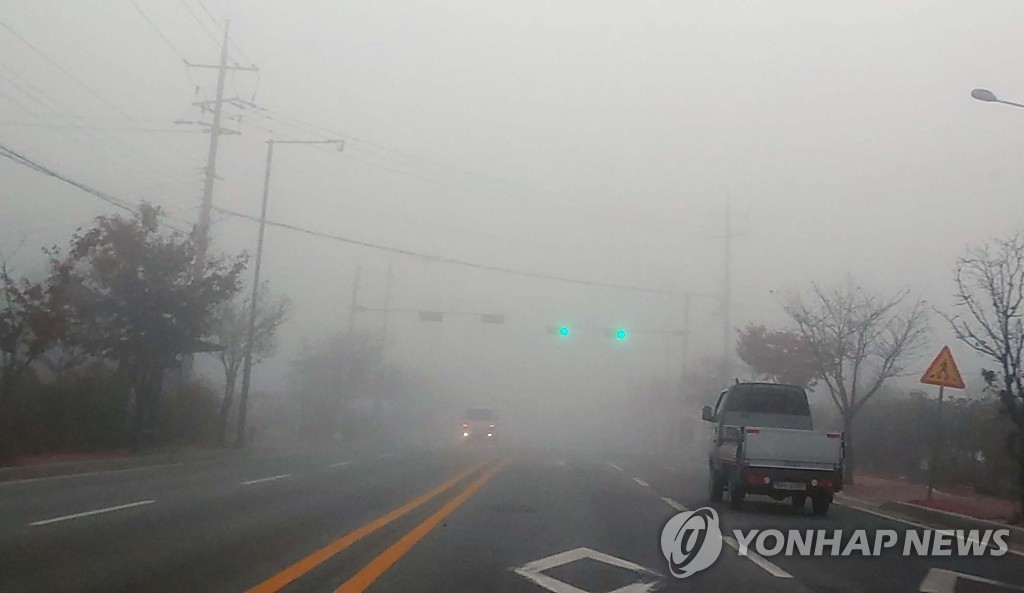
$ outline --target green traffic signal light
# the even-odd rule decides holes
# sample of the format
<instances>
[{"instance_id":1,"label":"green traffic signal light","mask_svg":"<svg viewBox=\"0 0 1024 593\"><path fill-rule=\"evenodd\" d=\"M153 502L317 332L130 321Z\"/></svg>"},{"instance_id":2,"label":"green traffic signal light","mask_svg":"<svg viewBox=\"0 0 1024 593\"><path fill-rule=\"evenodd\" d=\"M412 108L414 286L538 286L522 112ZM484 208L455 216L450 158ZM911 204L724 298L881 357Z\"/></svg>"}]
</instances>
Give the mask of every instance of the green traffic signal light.
<instances>
[{"instance_id":1,"label":"green traffic signal light","mask_svg":"<svg viewBox=\"0 0 1024 593\"><path fill-rule=\"evenodd\" d=\"M565 326L561 326L559 329L559 333L561 336L565 336L569 335L570 331L569 327Z\"/></svg>"},{"instance_id":2,"label":"green traffic signal light","mask_svg":"<svg viewBox=\"0 0 1024 593\"><path fill-rule=\"evenodd\" d=\"M615 335L616 339L621 340L625 339L627 336L627 332L624 330L620 329L615 332Z\"/></svg>"}]
</instances>

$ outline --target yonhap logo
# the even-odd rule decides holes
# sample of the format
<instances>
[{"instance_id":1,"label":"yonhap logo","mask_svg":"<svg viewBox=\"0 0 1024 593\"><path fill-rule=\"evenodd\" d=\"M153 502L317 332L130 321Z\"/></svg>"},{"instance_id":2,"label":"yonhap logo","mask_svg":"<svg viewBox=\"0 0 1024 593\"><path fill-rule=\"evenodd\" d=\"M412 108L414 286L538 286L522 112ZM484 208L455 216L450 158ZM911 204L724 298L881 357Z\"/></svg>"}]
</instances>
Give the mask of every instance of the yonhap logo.
<instances>
[{"instance_id":1,"label":"yonhap logo","mask_svg":"<svg viewBox=\"0 0 1024 593\"><path fill-rule=\"evenodd\" d=\"M670 519L663 528L661 536L661 549L668 563L672 576L682 579L711 566L721 554L723 540L716 511L708 506L693 511L681 512Z\"/></svg>"}]
</instances>

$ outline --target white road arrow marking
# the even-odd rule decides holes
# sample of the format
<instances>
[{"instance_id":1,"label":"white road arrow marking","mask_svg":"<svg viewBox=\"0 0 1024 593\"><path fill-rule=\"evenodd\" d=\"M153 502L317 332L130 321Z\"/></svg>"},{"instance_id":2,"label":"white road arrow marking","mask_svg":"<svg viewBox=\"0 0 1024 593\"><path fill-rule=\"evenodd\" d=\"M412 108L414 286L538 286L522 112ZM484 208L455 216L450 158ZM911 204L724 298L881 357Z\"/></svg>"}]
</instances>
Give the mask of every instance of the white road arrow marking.
<instances>
[{"instance_id":1,"label":"white road arrow marking","mask_svg":"<svg viewBox=\"0 0 1024 593\"><path fill-rule=\"evenodd\" d=\"M1004 588L1007 592L1018 591L1024 591L1024 587L1009 584L973 575L932 567L918 588L921 593L955 593L958 581L962 580Z\"/></svg>"},{"instance_id":2,"label":"white road arrow marking","mask_svg":"<svg viewBox=\"0 0 1024 593\"><path fill-rule=\"evenodd\" d=\"M582 547L556 554L531 562L514 569L516 573L549 591L556 593L592 593L569 584L544 574L547 570L584 559L590 559L631 571L648 580L655 578L650 582L640 581L614 590L607 593L648 593L657 589L660 584L660 574L635 563L587 548Z\"/></svg>"}]
</instances>

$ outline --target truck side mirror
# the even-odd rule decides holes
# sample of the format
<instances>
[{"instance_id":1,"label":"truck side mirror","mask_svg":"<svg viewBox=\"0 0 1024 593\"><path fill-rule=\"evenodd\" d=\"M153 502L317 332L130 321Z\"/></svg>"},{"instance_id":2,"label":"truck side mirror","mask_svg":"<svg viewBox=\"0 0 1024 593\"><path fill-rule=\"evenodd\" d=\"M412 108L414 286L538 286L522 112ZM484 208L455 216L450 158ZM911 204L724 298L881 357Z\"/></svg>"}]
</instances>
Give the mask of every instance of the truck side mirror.
<instances>
[{"instance_id":1,"label":"truck side mirror","mask_svg":"<svg viewBox=\"0 0 1024 593\"><path fill-rule=\"evenodd\" d=\"M715 421L713 410L710 406L705 405L702 409L702 418L704 421L708 421L712 422Z\"/></svg>"}]
</instances>

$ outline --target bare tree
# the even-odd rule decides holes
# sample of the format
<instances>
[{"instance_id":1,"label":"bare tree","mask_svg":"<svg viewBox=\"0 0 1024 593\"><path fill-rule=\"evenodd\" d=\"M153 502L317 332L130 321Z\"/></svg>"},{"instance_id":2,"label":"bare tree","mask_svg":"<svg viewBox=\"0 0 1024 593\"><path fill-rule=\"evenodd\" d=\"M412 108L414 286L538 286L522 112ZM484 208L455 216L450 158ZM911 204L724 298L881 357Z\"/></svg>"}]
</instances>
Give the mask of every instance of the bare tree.
<instances>
[{"instance_id":1,"label":"bare tree","mask_svg":"<svg viewBox=\"0 0 1024 593\"><path fill-rule=\"evenodd\" d=\"M249 314L250 298L239 298L222 304L215 310L215 321L212 331L212 336L223 349L215 353L223 368L225 376L224 394L219 411L217 423L217 441L220 446L225 446L227 422L230 414L238 376L244 362ZM276 350L276 331L285 319L290 305L290 300L286 296L275 297L271 294L267 283L261 283L257 304L253 348L253 364L257 364L265 358L272 356Z\"/></svg>"},{"instance_id":2,"label":"bare tree","mask_svg":"<svg viewBox=\"0 0 1024 593\"><path fill-rule=\"evenodd\" d=\"M954 273L956 291L954 303L958 313L945 316L959 340L973 349L999 364L999 370L983 370L983 377L990 387L998 389L999 397L1019 433L1024 430L1024 392L1021 369L1024 346L1024 231L1019 229L1007 238L994 240L968 247L965 253L957 262ZM1024 457L1018 453L1018 490L1024 510Z\"/></svg>"},{"instance_id":3,"label":"bare tree","mask_svg":"<svg viewBox=\"0 0 1024 593\"><path fill-rule=\"evenodd\" d=\"M358 428L355 424L351 403L362 396L369 395L365 391L375 377L379 377L384 364L382 340L378 334L360 333L341 333L322 340L305 344L298 358L293 362L289 376L289 382L302 406L302 430L307 438L329 438L338 433L348 440L356 438Z\"/></svg>"},{"instance_id":4,"label":"bare tree","mask_svg":"<svg viewBox=\"0 0 1024 593\"><path fill-rule=\"evenodd\" d=\"M808 299L795 295L784 307L806 340L816 362L820 376L842 417L846 442L845 481L853 483L855 464L853 441L853 426L856 415L879 390L887 380L905 373L907 361L914 359L928 332L926 308L922 300L909 301L909 291L903 290L891 295L872 294L855 285L851 279L833 289L825 289L815 284Z\"/></svg>"}]
</instances>

